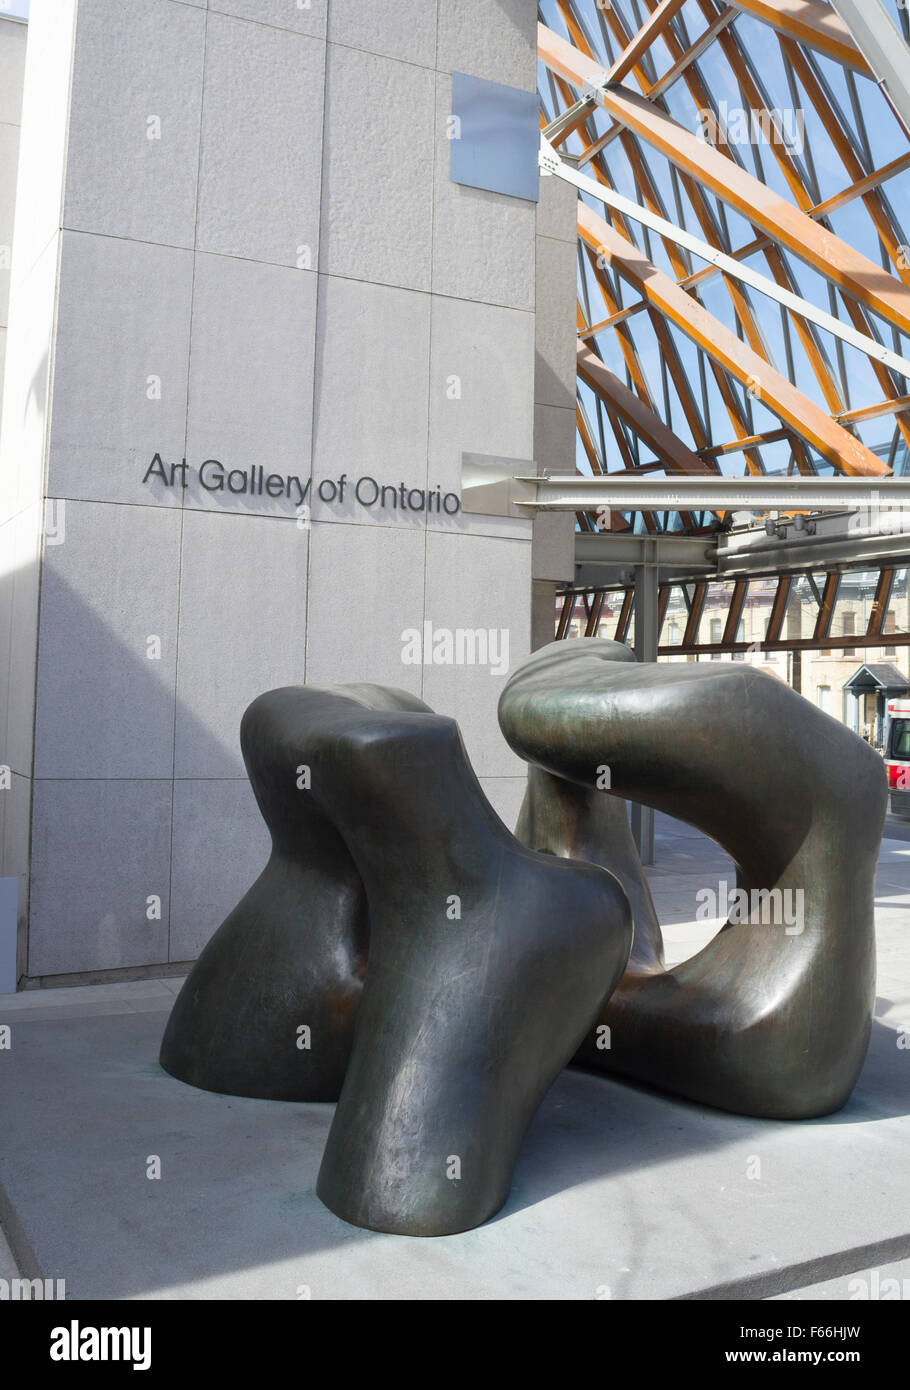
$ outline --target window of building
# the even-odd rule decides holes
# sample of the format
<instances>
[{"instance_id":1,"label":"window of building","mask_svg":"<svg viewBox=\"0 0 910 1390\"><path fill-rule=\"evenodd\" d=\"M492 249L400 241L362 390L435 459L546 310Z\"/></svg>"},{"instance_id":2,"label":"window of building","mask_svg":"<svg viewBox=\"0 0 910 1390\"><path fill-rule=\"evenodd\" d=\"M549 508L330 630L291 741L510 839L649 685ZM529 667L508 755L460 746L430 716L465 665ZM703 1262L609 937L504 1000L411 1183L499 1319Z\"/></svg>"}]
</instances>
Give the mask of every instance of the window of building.
<instances>
[{"instance_id":1,"label":"window of building","mask_svg":"<svg viewBox=\"0 0 910 1390\"><path fill-rule=\"evenodd\" d=\"M843 636L850 636L854 635L856 631L856 614L851 611L843 613ZM856 653L856 649L852 647L847 648L845 647L842 654L846 657L854 657Z\"/></svg>"},{"instance_id":2,"label":"window of building","mask_svg":"<svg viewBox=\"0 0 910 1390\"><path fill-rule=\"evenodd\" d=\"M886 615L882 631L886 634L896 632L896 621L894 611L889 609ZM882 647L882 656L892 656L896 655L896 648L892 645L888 645Z\"/></svg>"}]
</instances>

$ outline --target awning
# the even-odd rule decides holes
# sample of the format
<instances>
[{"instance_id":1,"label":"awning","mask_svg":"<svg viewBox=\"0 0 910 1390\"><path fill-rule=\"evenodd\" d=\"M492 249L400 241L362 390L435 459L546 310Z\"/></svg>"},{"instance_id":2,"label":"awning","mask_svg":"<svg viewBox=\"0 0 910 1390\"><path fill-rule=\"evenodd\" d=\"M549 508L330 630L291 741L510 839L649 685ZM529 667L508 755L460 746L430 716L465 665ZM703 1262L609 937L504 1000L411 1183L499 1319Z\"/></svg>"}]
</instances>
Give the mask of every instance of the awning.
<instances>
[{"instance_id":1,"label":"awning","mask_svg":"<svg viewBox=\"0 0 910 1390\"><path fill-rule=\"evenodd\" d=\"M910 679L904 675L891 663L863 664L852 677L844 683L843 688L857 693L868 692L881 692L888 694L910 693Z\"/></svg>"}]
</instances>

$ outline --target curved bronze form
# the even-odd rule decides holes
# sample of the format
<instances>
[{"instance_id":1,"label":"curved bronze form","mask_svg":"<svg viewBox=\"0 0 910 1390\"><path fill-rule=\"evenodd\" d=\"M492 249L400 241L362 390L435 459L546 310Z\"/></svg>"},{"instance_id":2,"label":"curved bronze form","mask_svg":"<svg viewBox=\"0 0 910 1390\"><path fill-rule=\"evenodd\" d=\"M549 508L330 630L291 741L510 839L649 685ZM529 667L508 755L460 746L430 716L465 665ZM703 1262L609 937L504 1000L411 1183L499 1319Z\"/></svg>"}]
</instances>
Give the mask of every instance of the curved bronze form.
<instances>
[{"instance_id":1,"label":"curved bronze form","mask_svg":"<svg viewBox=\"0 0 910 1390\"><path fill-rule=\"evenodd\" d=\"M431 714L375 714L316 694L307 717L305 743L314 767L314 794L345 840L365 885L370 908L370 962L358 1013L353 1052L320 1170L316 1192L331 1210L353 1224L383 1231L423 1236L462 1232L488 1219L505 1202L522 1137L548 1087L572 1056L628 958L632 931L629 905L616 879L601 869L533 853L513 837L491 809L469 764L457 726L452 720Z\"/></svg>"},{"instance_id":2,"label":"curved bronze form","mask_svg":"<svg viewBox=\"0 0 910 1390\"><path fill-rule=\"evenodd\" d=\"M518 839L536 851L601 865L616 876L629 900L634 926L634 933L628 972L636 973L662 967L664 962L661 930L631 831L624 801L575 784L533 765L529 767L527 788L515 832Z\"/></svg>"},{"instance_id":3,"label":"curved bronze form","mask_svg":"<svg viewBox=\"0 0 910 1390\"><path fill-rule=\"evenodd\" d=\"M344 842L307 783L307 750L300 735L300 713L319 691L289 686L260 697L249 706L241 723L241 746L250 781L272 838L272 853L264 871L209 941L184 984L170 1015L159 1056L162 1066L176 1078L203 1089L241 1096L296 1101L337 1101L352 1045L354 1019L366 969L368 945L368 913L362 881ZM406 693L368 684L327 688L325 696L355 708L426 711L425 704Z\"/></svg>"},{"instance_id":4,"label":"curved bronze form","mask_svg":"<svg viewBox=\"0 0 910 1390\"><path fill-rule=\"evenodd\" d=\"M553 849L567 820L560 780L573 784L567 852L594 851L600 863L612 863L613 842L619 845L616 871L634 897L625 830L615 842L616 824L597 821L598 778L608 766L611 796L639 801L698 827L728 851L738 868L738 887L748 894L749 910L727 924L697 956L667 972L654 945L653 917L639 895L633 965L605 1003L597 1023L610 1026L610 1049L597 1047L603 1035L591 1030L575 1061L629 1076L715 1106L750 1115L795 1119L822 1115L842 1107L853 1089L867 1049L874 998L873 888L887 795L879 757L863 741L769 675L743 665L635 664L626 650L599 638L556 642L538 652L509 680L500 702L500 725L514 751L550 776L531 778L521 833L537 846Z\"/></svg>"},{"instance_id":5,"label":"curved bronze form","mask_svg":"<svg viewBox=\"0 0 910 1390\"><path fill-rule=\"evenodd\" d=\"M489 805L467 759L457 726L399 691L352 687L291 687L259 696L243 717L241 740L251 781L274 842L267 869L212 939L186 982L167 1025L160 1060L173 1075L207 1089L281 1099L340 1100L319 1174L318 1193L327 1206L353 1224L413 1235L447 1234L479 1225L504 1203L523 1133L550 1084L578 1047L609 986L620 978L628 960L633 926L628 902L616 878L600 868L532 853L510 834ZM307 1047L299 1047L300 1027L307 1028Z\"/></svg>"}]
</instances>

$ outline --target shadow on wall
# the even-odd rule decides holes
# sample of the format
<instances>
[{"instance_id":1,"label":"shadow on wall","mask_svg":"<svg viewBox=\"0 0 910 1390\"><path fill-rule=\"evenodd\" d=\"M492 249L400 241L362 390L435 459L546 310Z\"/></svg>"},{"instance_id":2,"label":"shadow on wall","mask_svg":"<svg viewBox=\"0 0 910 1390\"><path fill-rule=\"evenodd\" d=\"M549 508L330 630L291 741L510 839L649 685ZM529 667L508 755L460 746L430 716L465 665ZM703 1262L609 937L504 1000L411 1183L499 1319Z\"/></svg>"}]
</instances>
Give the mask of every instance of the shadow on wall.
<instances>
[{"instance_id":1,"label":"shadow on wall","mask_svg":"<svg viewBox=\"0 0 910 1390\"><path fill-rule=\"evenodd\" d=\"M221 733L207 726L177 698L176 633L137 631L135 645L126 645L107 621L48 564L43 576L39 663L43 668L36 717L36 752L33 767L14 767L10 791L0 791L2 874L20 877L20 923L29 913L28 954L19 969L30 978L191 961L265 865L271 843L241 764L235 776L174 778L175 738L194 750L194 765L224 765L227 748L238 748L239 724L247 699L243 697ZM19 569L0 575L0 616L35 575ZM18 653L12 652L10 683L34 678L17 667ZM225 672L209 671L203 705ZM12 702L5 692L0 727L5 729ZM32 860L31 901L27 902L29 840ZM161 637L161 654L156 656L150 637ZM0 748L0 766L15 761Z\"/></svg>"}]
</instances>

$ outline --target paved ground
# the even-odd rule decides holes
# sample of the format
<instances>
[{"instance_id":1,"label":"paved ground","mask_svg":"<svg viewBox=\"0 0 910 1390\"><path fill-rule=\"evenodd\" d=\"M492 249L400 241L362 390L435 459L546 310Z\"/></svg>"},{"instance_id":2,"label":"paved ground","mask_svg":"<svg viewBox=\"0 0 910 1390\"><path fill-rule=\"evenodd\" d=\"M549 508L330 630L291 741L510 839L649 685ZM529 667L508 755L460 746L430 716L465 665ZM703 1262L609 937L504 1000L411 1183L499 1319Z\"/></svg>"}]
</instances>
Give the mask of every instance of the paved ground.
<instances>
[{"instance_id":1,"label":"paved ground","mask_svg":"<svg viewBox=\"0 0 910 1390\"><path fill-rule=\"evenodd\" d=\"M604 1078L567 1070L556 1083L528 1134L506 1209L479 1231L427 1241L362 1232L339 1221L315 1199L314 1182L333 1107L278 1104L210 1095L175 1082L156 1065L158 1042L179 979L0 996L0 1022L12 1027L12 1047L0 1055L0 1219L24 1275L64 1280L72 1298L660 1298L890 1298L910 1288L910 1053L896 1045L903 1026L910 1028L910 844L889 838L883 845L878 883L879 999L869 1059L852 1101L838 1116L804 1124L760 1122L708 1110ZM695 921L695 892L733 874L727 857L696 833L659 818L658 862L650 876L671 960L685 959L708 939L718 923ZM0 1279L10 1275L9 1257L0 1241ZM153 1155L161 1161L161 1178L146 1176Z\"/></svg>"},{"instance_id":2,"label":"paved ground","mask_svg":"<svg viewBox=\"0 0 910 1390\"><path fill-rule=\"evenodd\" d=\"M885 837L898 841L910 841L910 817L896 816L889 812L886 818Z\"/></svg>"}]
</instances>

